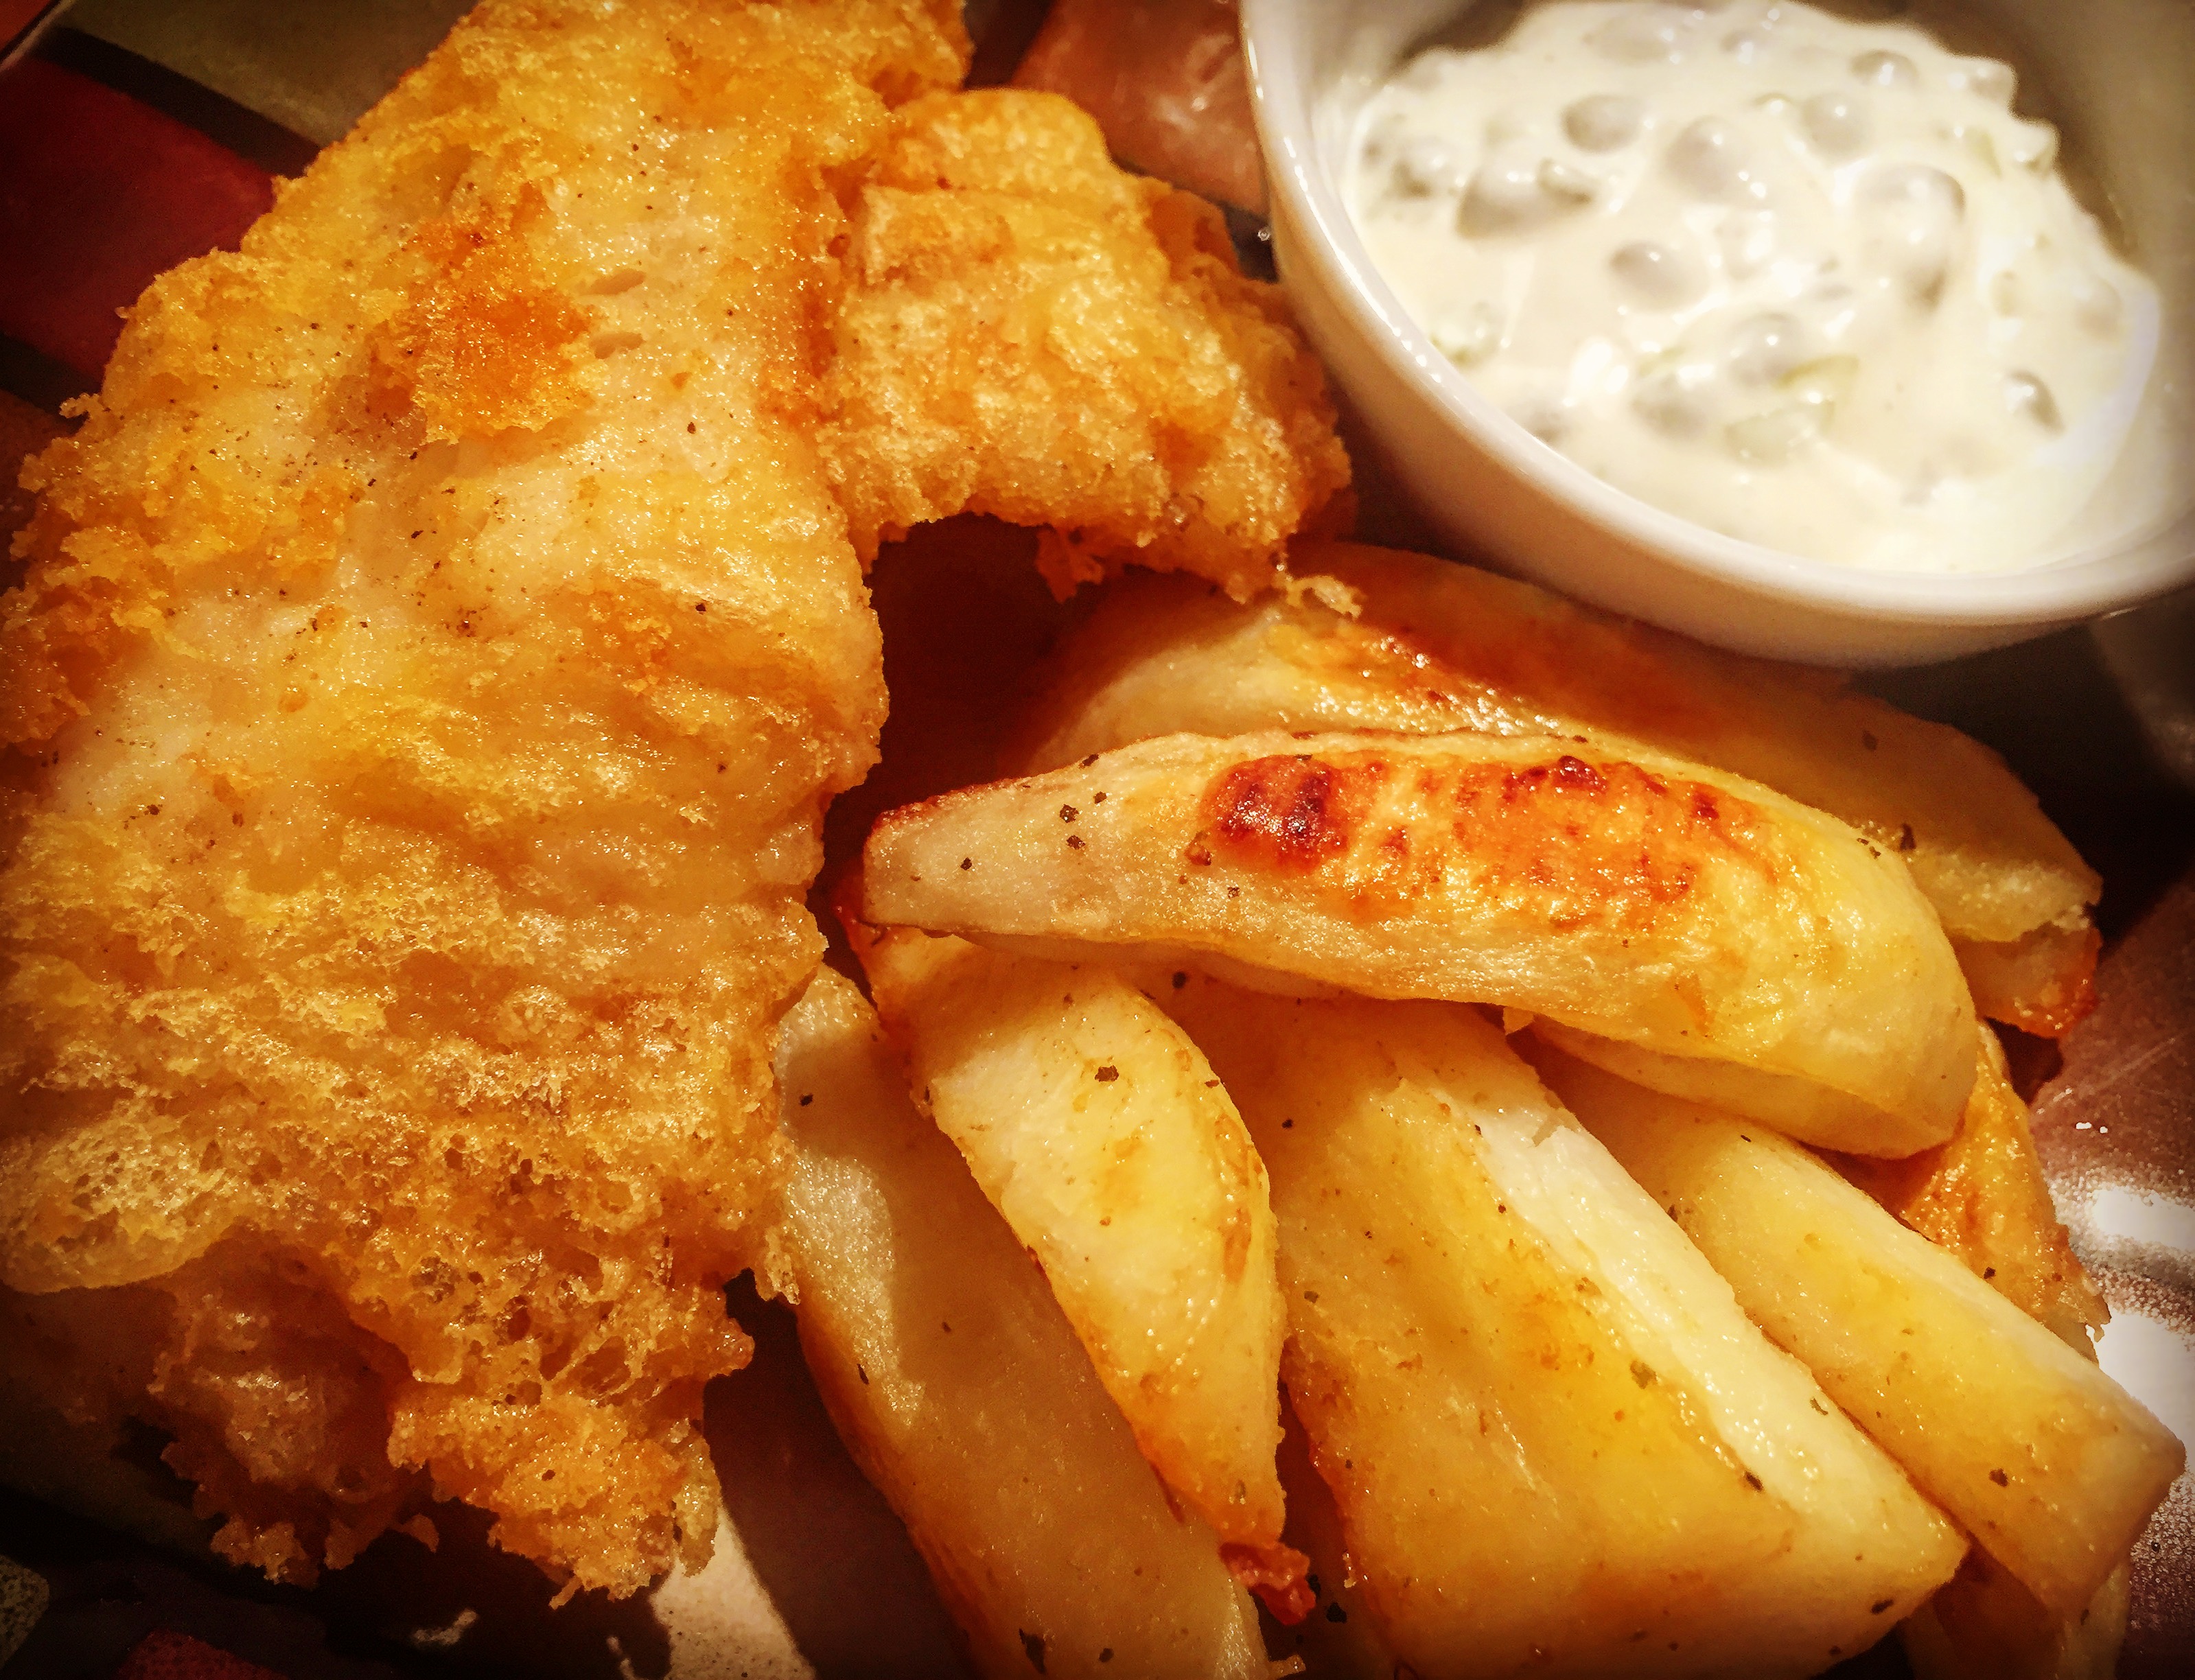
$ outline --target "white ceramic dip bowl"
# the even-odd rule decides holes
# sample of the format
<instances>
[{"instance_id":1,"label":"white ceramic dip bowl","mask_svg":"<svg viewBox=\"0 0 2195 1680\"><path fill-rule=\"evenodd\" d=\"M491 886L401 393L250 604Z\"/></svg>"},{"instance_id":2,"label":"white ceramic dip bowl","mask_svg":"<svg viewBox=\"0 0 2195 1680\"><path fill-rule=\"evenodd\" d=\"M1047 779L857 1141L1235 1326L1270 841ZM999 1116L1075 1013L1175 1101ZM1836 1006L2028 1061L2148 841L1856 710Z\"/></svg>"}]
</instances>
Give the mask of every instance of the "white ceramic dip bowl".
<instances>
[{"instance_id":1,"label":"white ceramic dip bowl","mask_svg":"<svg viewBox=\"0 0 2195 1680\"><path fill-rule=\"evenodd\" d=\"M2195 580L2195 4L2176 0L1959 0L1955 11L2005 41L2016 67L2043 86L2046 112L2108 199L2134 259L2158 287L2163 316L2157 362L2126 451L2093 503L2075 545L1989 572L1870 571L1798 556L1719 534L1614 488L1540 440L1481 394L1433 345L1370 261L1342 195L1358 111L1411 49L1484 0L1242 0L1243 28L1267 172L1276 260L1306 333L1324 358L1391 477L1455 548L1587 601L1743 651L1818 663L1878 666L1914 664L2008 643L2137 604Z\"/></svg>"}]
</instances>

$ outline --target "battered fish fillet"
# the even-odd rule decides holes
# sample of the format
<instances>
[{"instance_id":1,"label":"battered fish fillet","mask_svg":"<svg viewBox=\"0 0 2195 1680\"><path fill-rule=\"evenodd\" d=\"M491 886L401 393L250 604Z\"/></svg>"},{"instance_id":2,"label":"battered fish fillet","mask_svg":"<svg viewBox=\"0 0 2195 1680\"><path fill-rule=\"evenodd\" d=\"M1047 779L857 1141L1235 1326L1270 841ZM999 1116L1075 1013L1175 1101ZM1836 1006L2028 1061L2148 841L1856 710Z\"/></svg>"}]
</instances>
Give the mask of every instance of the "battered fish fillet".
<instances>
[{"instance_id":1,"label":"battered fish fillet","mask_svg":"<svg viewBox=\"0 0 2195 1680\"><path fill-rule=\"evenodd\" d=\"M33 463L29 579L0 627L0 739L7 741L0 1020L0 1265L16 1334L46 1353L125 1313L145 1327L134 1411L165 1431L230 1557L307 1579L435 1493L488 1507L500 1542L578 1585L631 1591L713 1533L717 1489L698 1425L703 1383L748 1357L719 1291L744 1268L775 1275L774 1024L822 948L804 906L824 803L868 768L884 706L877 632L844 522L812 445L844 216L835 188L890 132L890 104L956 80L965 48L950 1L740 6L490 0L228 254L185 264L141 300L80 432Z\"/></svg>"},{"instance_id":2,"label":"battered fish fillet","mask_svg":"<svg viewBox=\"0 0 2195 1680\"><path fill-rule=\"evenodd\" d=\"M1243 600L1285 576L1282 549L1294 531L1336 528L1349 515L1348 469L1318 363L1293 328L1277 290L1240 275L1218 211L1193 195L1119 170L1093 118L1057 95L1000 89L914 101L855 204L849 260L854 276L826 389L834 416L819 440L864 559L914 525L969 510L1046 528L1039 563L1060 595L1129 562L1199 574Z\"/></svg>"},{"instance_id":3,"label":"battered fish fillet","mask_svg":"<svg viewBox=\"0 0 2195 1680\"><path fill-rule=\"evenodd\" d=\"M227 1556L305 1580L439 1494L487 1506L500 1542L577 1585L628 1591L708 1544L716 1488L697 1426L702 1384L747 1357L719 1287L747 1267L777 1279L774 1027L822 944L803 905L823 806L872 763L884 706L877 638L841 497L867 550L887 486L927 482L890 397L930 332L966 350L983 389L927 383L921 446L977 464L892 521L964 503L1080 529L1074 552L1135 552L1245 587L1346 475L1315 367L1266 293L1239 280L1190 199L1121 177L1068 107L1038 96L936 97L965 73L965 43L951 0L765 5L487 0L427 64L283 196L238 252L187 263L147 292L80 431L32 464L27 586L0 605L0 1353L11 1404L43 1403L95 1433L135 1416L166 1432ZM1070 229L1110 279L1075 305L1067 256L997 242L964 285L936 271L969 257L971 221L1048 239ZM1092 431L1080 457L1049 453L1064 404ZM839 261L851 204L859 257L850 296ZM1124 471L1086 496L1093 447ZM1054 337L1022 333L1047 298Z\"/></svg>"}]
</instances>

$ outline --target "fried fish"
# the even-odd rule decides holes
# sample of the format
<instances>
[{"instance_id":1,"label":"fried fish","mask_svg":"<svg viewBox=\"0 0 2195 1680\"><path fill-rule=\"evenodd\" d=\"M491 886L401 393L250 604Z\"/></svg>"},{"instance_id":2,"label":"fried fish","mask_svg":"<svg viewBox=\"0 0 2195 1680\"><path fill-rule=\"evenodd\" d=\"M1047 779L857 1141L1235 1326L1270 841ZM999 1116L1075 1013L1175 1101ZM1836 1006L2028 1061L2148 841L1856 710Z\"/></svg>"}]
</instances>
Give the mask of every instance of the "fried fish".
<instances>
[{"instance_id":1,"label":"fried fish","mask_svg":"<svg viewBox=\"0 0 2195 1680\"><path fill-rule=\"evenodd\" d=\"M956 104L967 44L951 0L705 5L695 0L487 0L229 252L185 263L146 292L80 427L27 469L40 505L16 548L28 576L0 605L0 1353L11 1406L45 1406L97 1438L135 1419L162 1431L228 1556L302 1581L445 1497L493 1512L496 1539L570 1585L625 1593L709 1545L717 1491L698 1426L703 1384L748 1357L720 1289L741 1270L781 1280L775 1025L823 948L805 906L825 805L873 763L886 698L858 548L896 413L856 411L891 362L850 350L902 317L960 342L1002 331L982 297L948 286L923 299L873 262L886 208L948 227L977 198L908 160L946 146L971 174L1063 121L1040 95ZM1133 247L1106 319L1141 339L1191 345L1201 446L1229 459L1307 437L1328 475L1286 505L1308 511L1343 471L1315 367L1269 297L1218 270L1176 198L1121 177L1099 152L1044 217ZM1268 573L1293 515L1224 525L1178 519L1194 463L1168 457L1137 478L1133 515L1104 528L1229 580ZM1091 523L1000 448L953 494L1028 522ZM936 423L965 449L1031 431L1057 385L1011 380ZM1019 247L981 270L997 296L1042 290ZM1086 388L1144 400L1086 358Z\"/></svg>"}]
</instances>

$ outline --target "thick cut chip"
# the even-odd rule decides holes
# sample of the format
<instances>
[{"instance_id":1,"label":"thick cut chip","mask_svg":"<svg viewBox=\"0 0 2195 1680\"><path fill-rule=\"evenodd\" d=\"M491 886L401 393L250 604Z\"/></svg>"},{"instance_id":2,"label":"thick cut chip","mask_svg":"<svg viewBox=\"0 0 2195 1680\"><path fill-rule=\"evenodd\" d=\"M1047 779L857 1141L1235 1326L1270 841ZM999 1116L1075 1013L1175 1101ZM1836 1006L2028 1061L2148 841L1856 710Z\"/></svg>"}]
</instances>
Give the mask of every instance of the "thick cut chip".
<instances>
[{"instance_id":1,"label":"thick cut chip","mask_svg":"<svg viewBox=\"0 0 2195 1680\"><path fill-rule=\"evenodd\" d=\"M1219 1539L1198 1519L1176 1515L1036 1268L978 1189L949 1141L913 1110L877 1019L850 982L825 969L787 1018L781 1063L793 1163L787 1202L803 1347L842 1435L902 1519L988 1677L1213 1676L1218 1680L1265 1680L1267 1666L1253 1604L1221 1561Z\"/></svg>"},{"instance_id":2,"label":"thick cut chip","mask_svg":"<svg viewBox=\"0 0 2195 1680\"><path fill-rule=\"evenodd\" d=\"M1188 1035L1132 986L1102 967L1072 968L902 929L879 933L850 925L880 1015L903 1051L915 1100L963 1153L984 1193L1037 1261L1149 1459L1178 1496L1231 1545L1265 1554L1282 1576L1301 1576L1301 1557L1278 1556L1284 1509L1273 1457L1280 1438L1278 1380L1283 1317L1276 1280L1273 1218L1265 1171L1235 1106Z\"/></svg>"},{"instance_id":3,"label":"thick cut chip","mask_svg":"<svg viewBox=\"0 0 2195 1680\"><path fill-rule=\"evenodd\" d=\"M951 794L886 814L866 849L867 918L1070 955L1108 946L1120 958L1184 958L1269 986L1311 981L1375 996L1497 1003L1544 1015L1684 1072L1710 1063L1743 1109L1815 1141L1858 1153L1904 1154L1948 1136L1973 1081L1973 1017L1962 977L1933 914L1898 860L1836 820L1717 770L1547 738L1266 734L1223 740L1180 735L1138 744L1040 776Z\"/></svg>"},{"instance_id":4,"label":"thick cut chip","mask_svg":"<svg viewBox=\"0 0 2195 1680\"><path fill-rule=\"evenodd\" d=\"M2131 1573L2125 1564L2114 1572L2088 1605L2068 1615L2052 1615L2014 1577L1979 1550L1972 1550L1956 1577L1900 1625L1900 1637L1916 1680L2113 1680L2129 1622Z\"/></svg>"},{"instance_id":5,"label":"thick cut chip","mask_svg":"<svg viewBox=\"0 0 2195 1680\"><path fill-rule=\"evenodd\" d=\"M1865 1135L1873 1124L1871 1112L1848 1095L1819 1083L1768 1073L1737 1063L1674 1055L1583 1031L1542 1016L1536 1023L1540 1034L1573 1055L1637 1083L1729 1113L1763 1119L1792 1136L1815 1141ZM1916 1145L1910 1129L1887 1133L1875 1126L1876 1146L1885 1155L1900 1155Z\"/></svg>"},{"instance_id":6,"label":"thick cut chip","mask_svg":"<svg viewBox=\"0 0 2195 1680\"><path fill-rule=\"evenodd\" d=\"M228 252L185 263L139 302L80 430L33 463L27 583L0 606L0 1281L21 1292L135 1285L163 1344L135 1413L177 1437L170 1458L228 1519L223 1551L296 1579L343 1557L429 1487L493 1511L498 1540L577 1585L631 1592L714 1533L715 1485L698 1426L703 1384L747 1356L720 1286L767 1257L779 1175L770 1055L775 1021L822 948L804 902L824 804L872 762L885 697L858 563L811 436L844 216L832 186L886 142L893 103L959 79L965 43L950 0L784 4L489 0ZM265 1418L341 1418L315 1452Z\"/></svg>"},{"instance_id":7,"label":"thick cut chip","mask_svg":"<svg viewBox=\"0 0 2195 1680\"><path fill-rule=\"evenodd\" d=\"M1450 1004L1282 1001L1195 979L1158 993L1190 1028L1242 1107L1272 1177L1291 1335L1283 1366L1289 1395L1339 1507L1350 1561L1397 1656L1420 1676L1807 1674L1870 1644L1955 1571L1965 1543L1793 1361L1767 1342L1682 1232L1547 1092L1478 1011Z\"/></svg>"},{"instance_id":8,"label":"thick cut chip","mask_svg":"<svg viewBox=\"0 0 2195 1680\"><path fill-rule=\"evenodd\" d=\"M2072 1250L2065 1228L2057 1217L2031 1129L2029 1110L2012 1084L2002 1046L1992 1031L1979 1035L1976 1082L1955 1135L1944 1144L1898 1161L1844 1158L1837 1163L1845 1174L1910 1227L1958 1258L2020 1309L2088 1356L2109 1316L2105 1301Z\"/></svg>"},{"instance_id":9,"label":"thick cut chip","mask_svg":"<svg viewBox=\"0 0 2195 1680\"><path fill-rule=\"evenodd\" d=\"M1314 1612L1282 1631L1274 1648L1304 1662L1305 1673L1327 1680L1397 1680L1397 1661L1366 1600L1363 1582L1356 1571L1335 1496L1314 1466L1311 1444L1292 1408L1283 1408L1283 1438L1277 1459L1288 1509L1288 1538L1310 1559L1309 1584L1315 1596Z\"/></svg>"},{"instance_id":10,"label":"thick cut chip","mask_svg":"<svg viewBox=\"0 0 2195 1680\"><path fill-rule=\"evenodd\" d=\"M1945 1252L1904 1225L1819 1159L1782 1138L1551 1055L1541 1067L1557 1092L1689 1234L1773 1340L1807 1365L1823 1385L1985 1549L2057 1617L2081 1612L2119 1566L2185 1462L2178 1441L2117 1384Z\"/></svg>"},{"instance_id":11,"label":"thick cut chip","mask_svg":"<svg viewBox=\"0 0 2195 1680\"><path fill-rule=\"evenodd\" d=\"M2098 941L2088 916L2100 883L1996 755L1956 730L1913 717L1820 673L1743 658L1577 606L1530 585L1427 556L1351 544L1305 543L1290 554L1297 577L1343 586L1294 590L1242 607L1177 580L1127 579L1062 649L1060 673L1024 725L1009 768L1047 769L1136 739L1183 731L1227 736L1266 728L1576 734L1635 739L1674 757L1717 766L1834 814L1904 859L1954 941L1983 1014L2040 1033L2060 1033L2088 1010Z\"/></svg>"},{"instance_id":12,"label":"thick cut chip","mask_svg":"<svg viewBox=\"0 0 2195 1680\"><path fill-rule=\"evenodd\" d=\"M1286 542L1317 519L1341 515L1349 470L1318 363L1293 328L1278 290L1242 277L1218 211L1190 194L1118 170L1092 118L1054 94L998 89L915 102L856 200L848 260L855 282L836 328L837 358L824 387L834 411L818 439L863 556L915 524L969 510L1048 527L1040 562L1061 593L1131 561L1198 573L1245 597L1276 580Z\"/></svg>"}]
</instances>

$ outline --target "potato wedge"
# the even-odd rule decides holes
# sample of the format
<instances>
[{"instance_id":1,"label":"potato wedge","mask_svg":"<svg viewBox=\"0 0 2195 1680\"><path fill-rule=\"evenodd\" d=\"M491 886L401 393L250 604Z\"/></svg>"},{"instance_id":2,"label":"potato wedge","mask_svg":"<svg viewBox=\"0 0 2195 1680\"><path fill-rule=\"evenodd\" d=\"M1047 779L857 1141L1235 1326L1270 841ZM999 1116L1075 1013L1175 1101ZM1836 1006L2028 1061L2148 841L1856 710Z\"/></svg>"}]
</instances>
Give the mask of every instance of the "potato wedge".
<instances>
[{"instance_id":1,"label":"potato wedge","mask_svg":"<svg viewBox=\"0 0 2195 1680\"><path fill-rule=\"evenodd\" d=\"M865 851L867 917L1071 956L1108 946L1123 958L1184 959L1283 987L1308 979L1374 996L1501 1003L1655 1053L1725 1064L1748 1113L1856 1154L1905 1154L1950 1135L1973 1079L1971 1003L1936 918L1898 860L1836 820L1716 770L1547 738L1266 734L1220 740L1182 735L1140 743L1038 777L959 791L885 814Z\"/></svg>"},{"instance_id":2,"label":"potato wedge","mask_svg":"<svg viewBox=\"0 0 2195 1680\"><path fill-rule=\"evenodd\" d=\"M2002 1021L2041 1037L2061 1037L2095 1007L2094 975L2102 946L2101 934L2083 915L2080 919L2037 926L2014 941L1989 941L1951 935L1979 1011L1987 1019Z\"/></svg>"},{"instance_id":3,"label":"potato wedge","mask_svg":"<svg viewBox=\"0 0 2195 1680\"><path fill-rule=\"evenodd\" d=\"M2130 1573L2126 1564L2116 1570L2086 1608L2070 1615L2053 1616L2007 1571L1975 1549L1954 1579L1900 1625L1900 1637L1916 1680L2113 1680L2129 1621Z\"/></svg>"},{"instance_id":4,"label":"potato wedge","mask_svg":"<svg viewBox=\"0 0 2195 1680\"><path fill-rule=\"evenodd\" d=\"M2077 1614L2118 1567L2185 1463L2180 1442L2113 1380L1942 1250L1903 1224L1823 1161L1781 1137L1541 1050L1534 1058L1551 1087L1690 1235L1772 1340L1809 1366L1824 1389L2054 1616Z\"/></svg>"},{"instance_id":5,"label":"potato wedge","mask_svg":"<svg viewBox=\"0 0 2195 1680\"><path fill-rule=\"evenodd\" d=\"M1282 1000L1191 978L1157 994L1190 1028L1242 1106L1271 1174L1291 1332L1283 1375L1340 1513L1349 1558L1395 1654L1420 1676L1807 1674L1872 1643L1954 1572L1965 1543L1790 1358L1770 1345L1679 1229L1542 1087L1478 1010L1442 1004Z\"/></svg>"},{"instance_id":6,"label":"potato wedge","mask_svg":"<svg viewBox=\"0 0 2195 1680\"><path fill-rule=\"evenodd\" d=\"M1537 1023L1541 1035L1577 1057L1636 1083L1730 1113L1764 1118L1780 1131L1804 1139L1822 1140L1850 1134L1869 1125L1869 1108L1859 1100L1816 1082L1767 1073L1735 1063L1674 1056L1579 1030L1544 1018Z\"/></svg>"},{"instance_id":7,"label":"potato wedge","mask_svg":"<svg viewBox=\"0 0 2195 1680\"><path fill-rule=\"evenodd\" d=\"M1299 1658L1316 1680L1394 1680L1402 1672L1365 1597L1363 1580L1357 1574L1334 1493L1314 1465L1309 1438L1291 1409L1283 1408L1283 1438L1277 1458L1288 1505L1288 1539L1311 1561L1308 1581L1314 1600L1313 1612L1268 1643L1277 1654Z\"/></svg>"},{"instance_id":8,"label":"potato wedge","mask_svg":"<svg viewBox=\"0 0 2195 1680\"><path fill-rule=\"evenodd\" d=\"M1138 991L1105 968L1072 968L907 929L880 930L849 924L884 1024L905 1056L914 1102L961 1150L981 1189L1035 1259L1149 1462L1184 1502L1230 1544L1260 1553L1285 1576L1301 1577L1303 1559L1278 1548L1285 1513L1274 1457L1281 1435L1278 1367L1284 1322L1276 1277L1275 1229L1265 1172L1236 1107L1189 1036Z\"/></svg>"},{"instance_id":9,"label":"potato wedge","mask_svg":"<svg viewBox=\"0 0 2195 1680\"><path fill-rule=\"evenodd\" d=\"M1960 1260L1973 1273L2082 1354L2093 1360L2094 1340L2109 1318L2106 1303L2074 1253L2056 1212L2031 1130L2028 1108L2013 1085L2002 1047L1993 1030L1979 1032L1976 1082L1956 1131L1947 1143L1898 1161L1842 1158L1832 1163L1903 1222Z\"/></svg>"},{"instance_id":10,"label":"potato wedge","mask_svg":"<svg viewBox=\"0 0 2195 1680\"><path fill-rule=\"evenodd\" d=\"M786 1020L780 1067L793 1163L786 1205L804 1349L834 1419L856 1458L902 1518L985 1676L1098 1677L1205 1675L1265 1680L1268 1666L1253 1604L1221 1561L1218 1539L1197 1518L1177 1516L1036 1269L977 1188L950 1142L913 1110L875 1016L852 983L824 969Z\"/></svg>"},{"instance_id":11,"label":"potato wedge","mask_svg":"<svg viewBox=\"0 0 2195 1680\"><path fill-rule=\"evenodd\" d=\"M2100 882L1996 756L1957 731L1910 716L1819 673L1739 657L1593 611L1530 585L1433 557L1346 544L1298 543L1290 564L1310 584L1239 606L1183 579L1125 580L1061 648L1058 676L1019 729L1006 768L1042 771L1141 739L1184 731L1227 736L1266 728L1459 730L1628 738L1676 757L1717 766L1839 816L1886 848L1899 848L1959 952L1982 1012L2038 1033L2060 1033L2090 1007L2097 937L2088 918Z\"/></svg>"}]
</instances>

